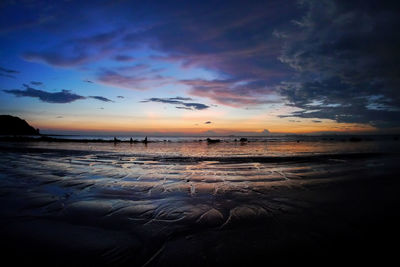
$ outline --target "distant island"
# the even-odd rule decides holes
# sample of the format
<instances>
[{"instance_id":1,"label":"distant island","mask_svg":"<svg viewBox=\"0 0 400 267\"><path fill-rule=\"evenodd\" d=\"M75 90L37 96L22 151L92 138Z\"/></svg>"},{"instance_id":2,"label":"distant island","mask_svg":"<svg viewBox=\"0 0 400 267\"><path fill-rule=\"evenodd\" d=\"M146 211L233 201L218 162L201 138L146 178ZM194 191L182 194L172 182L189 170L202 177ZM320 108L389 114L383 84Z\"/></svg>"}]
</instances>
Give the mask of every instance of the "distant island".
<instances>
[{"instance_id":1,"label":"distant island","mask_svg":"<svg viewBox=\"0 0 400 267\"><path fill-rule=\"evenodd\" d=\"M0 115L0 124L1 126L0 131L0 135L40 135L39 130L40 129L36 129L30 125L24 120L18 117L16 117L9 115Z\"/></svg>"}]
</instances>

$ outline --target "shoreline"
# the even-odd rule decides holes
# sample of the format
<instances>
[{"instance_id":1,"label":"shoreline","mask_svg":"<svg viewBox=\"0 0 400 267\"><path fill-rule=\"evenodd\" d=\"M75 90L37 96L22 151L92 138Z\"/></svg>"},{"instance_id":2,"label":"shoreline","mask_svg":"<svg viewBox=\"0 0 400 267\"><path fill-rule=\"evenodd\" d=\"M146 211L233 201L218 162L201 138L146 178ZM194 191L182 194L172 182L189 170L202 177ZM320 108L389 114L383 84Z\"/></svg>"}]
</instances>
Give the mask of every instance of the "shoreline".
<instances>
[{"instance_id":1,"label":"shoreline","mask_svg":"<svg viewBox=\"0 0 400 267\"><path fill-rule=\"evenodd\" d=\"M119 154L105 152L97 153L80 151L24 147L4 150L0 159L1 176L0 183L0 228L3 259L22 264L33 263L65 266L95 264L101 266L210 266L271 264L275 265L304 264L315 266L344 263L391 262L396 256L394 243L400 235L398 228L400 221L399 178L398 156L374 154L350 156L333 161L326 157L303 158L303 160L264 162L259 157L246 161L186 161L174 158L170 161L159 158L136 158L129 162Z\"/></svg>"},{"instance_id":2,"label":"shoreline","mask_svg":"<svg viewBox=\"0 0 400 267\"><path fill-rule=\"evenodd\" d=\"M266 217L256 217L248 210L236 214L229 224L221 227L224 222L215 217L210 217L203 224L183 225L178 222L153 222L145 227L136 226L130 230L116 221L110 223L117 228L99 224L85 224L83 218L75 217L71 221L55 220L51 217L1 220L3 259L8 259L16 263L51 263L60 266L94 264L101 266L137 266L214 266L244 264L271 264L275 265L298 264L306 264L310 266L333 265L344 263L390 263L397 258L395 242L400 236L398 228L400 202L397 197L399 183L394 176L389 175L377 180L375 176L364 180L362 185L357 181L341 181L330 183L306 185L301 188L288 188L284 187L269 189L265 193L269 194L271 210Z\"/></svg>"},{"instance_id":3,"label":"shoreline","mask_svg":"<svg viewBox=\"0 0 400 267\"><path fill-rule=\"evenodd\" d=\"M0 142L40 142L69 143L67 142L76 143L131 143L129 144L138 143L151 143L188 142L204 142L210 144L218 144L219 142L226 143L236 143L263 142L313 142L348 142L352 143L382 141L399 141L399 135L338 135L328 136L321 135L313 136L303 135L273 136L267 137L245 136L217 136L213 137L201 136L188 137L184 136L175 136L181 138L192 138L192 140L182 141L171 141L170 137L166 136L161 140L159 136L149 136L148 139L154 138L151 140L147 140L147 137L140 140L125 136L112 139L98 138L59 138L63 136L72 136L70 135L42 135L34 136L14 135L0 136ZM286 139L279 140L279 138L290 138Z\"/></svg>"}]
</instances>

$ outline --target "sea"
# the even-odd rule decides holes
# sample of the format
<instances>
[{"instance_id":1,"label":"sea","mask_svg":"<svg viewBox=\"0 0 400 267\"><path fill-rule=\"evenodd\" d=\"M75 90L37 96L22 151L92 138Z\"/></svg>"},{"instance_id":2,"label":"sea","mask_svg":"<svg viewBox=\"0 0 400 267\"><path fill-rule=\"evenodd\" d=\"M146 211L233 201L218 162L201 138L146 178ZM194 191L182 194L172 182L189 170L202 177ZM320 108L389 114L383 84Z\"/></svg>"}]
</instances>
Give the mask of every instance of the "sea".
<instances>
[{"instance_id":1,"label":"sea","mask_svg":"<svg viewBox=\"0 0 400 267\"><path fill-rule=\"evenodd\" d=\"M400 154L400 142L396 136L376 136L325 135L315 136L217 137L147 137L148 142L142 142L146 136L53 136L71 141L58 142L54 141L0 142L0 233L8 256L20 253L29 256L22 258L15 256L13 260L36 262L64 263L68 265L94 264L99 265L178 266L223 266L238 263L254 263L265 258L278 262L296 258L298 262L308 262L307 253L312 250L318 255L329 255L333 248L325 244L349 243L347 238L360 229L379 230L369 222L383 220L382 225L386 224L387 214L382 210L399 210L398 185ZM123 141L136 140L139 142L92 142L91 140L115 140ZM339 259L349 256L340 250L334 245ZM301 258L286 257L287 253ZM208 143L207 138L218 141ZM357 240L357 245L367 244ZM346 237L337 241L336 236Z\"/></svg>"}]
</instances>

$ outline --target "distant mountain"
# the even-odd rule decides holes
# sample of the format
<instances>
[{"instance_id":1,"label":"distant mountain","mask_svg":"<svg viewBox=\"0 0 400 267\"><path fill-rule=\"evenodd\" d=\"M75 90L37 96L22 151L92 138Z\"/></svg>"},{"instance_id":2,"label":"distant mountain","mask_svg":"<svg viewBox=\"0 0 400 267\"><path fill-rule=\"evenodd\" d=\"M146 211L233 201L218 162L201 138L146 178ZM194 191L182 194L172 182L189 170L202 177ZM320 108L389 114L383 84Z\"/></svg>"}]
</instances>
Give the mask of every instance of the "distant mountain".
<instances>
[{"instance_id":1,"label":"distant mountain","mask_svg":"<svg viewBox=\"0 0 400 267\"><path fill-rule=\"evenodd\" d=\"M31 126L24 120L17 117L12 116L8 115L0 115L0 135L39 135L39 129L36 129Z\"/></svg>"}]
</instances>

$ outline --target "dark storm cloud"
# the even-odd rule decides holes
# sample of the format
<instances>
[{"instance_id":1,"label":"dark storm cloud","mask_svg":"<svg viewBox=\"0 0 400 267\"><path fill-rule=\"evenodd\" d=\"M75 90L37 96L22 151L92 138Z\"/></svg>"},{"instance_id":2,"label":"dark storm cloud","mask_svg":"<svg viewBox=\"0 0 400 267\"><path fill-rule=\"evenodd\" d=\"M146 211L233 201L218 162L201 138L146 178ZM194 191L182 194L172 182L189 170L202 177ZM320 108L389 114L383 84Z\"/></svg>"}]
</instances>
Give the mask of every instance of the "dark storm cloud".
<instances>
[{"instance_id":1,"label":"dark storm cloud","mask_svg":"<svg viewBox=\"0 0 400 267\"><path fill-rule=\"evenodd\" d=\"M20 97L28 97L39 98L41 101L49 103L68 103L76 101L76 100L85 99L85 97L75 94L68 90L63 90L59 92L52 93L32 88L27 85L24 85L25 89L26 90L19 90L15 89L11 90L2 90L5 92Z\"/></svg>"},{"instance_id":2,"label":"dark storm cloud","mask_svg":"<svg viewBox=\"0 0 400 267\"><path fill-rule=\"evenodd\" d=\"M152 102L156 102L160 103L178 105L175 107L179 109L196 110L203 110L208 108L210 107L206 105L201 103L184 102L182 101L192 100L191 98L179 97L176 97L172 98L150 98L146 100L140 101L143 103Z\"/></svg>"},{"instance_id":3,"label":"dark storm cloud","mask_svg":"<svg viewBox=\"0 0 400 267\"><path fill-rule=\"evenodd\" d=\"M340 122L350 122L367 123L379 127L400 126L400 94L398 90L400 86L400 36L396 31L400 26L398 15L400 11L400 5L395 3L370 1L303 1L308 9L307 14L297 22L297 30L284 34L286 43L281 57L281 61L291 66L297 73L293 80L281 84L281 91L286 97L290 104L304 110L292 113L294 117L332 119Z\"/></svg>"}]
</instances>

